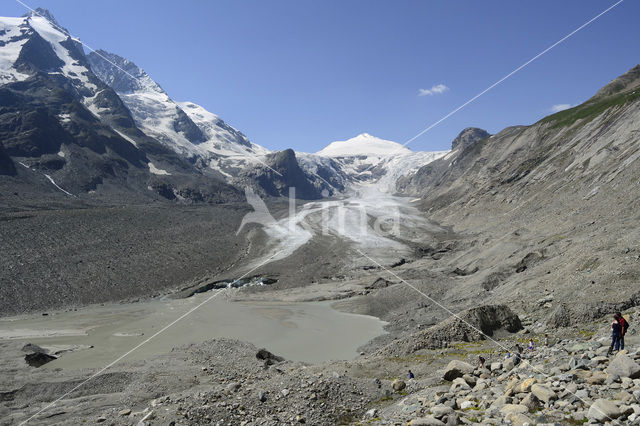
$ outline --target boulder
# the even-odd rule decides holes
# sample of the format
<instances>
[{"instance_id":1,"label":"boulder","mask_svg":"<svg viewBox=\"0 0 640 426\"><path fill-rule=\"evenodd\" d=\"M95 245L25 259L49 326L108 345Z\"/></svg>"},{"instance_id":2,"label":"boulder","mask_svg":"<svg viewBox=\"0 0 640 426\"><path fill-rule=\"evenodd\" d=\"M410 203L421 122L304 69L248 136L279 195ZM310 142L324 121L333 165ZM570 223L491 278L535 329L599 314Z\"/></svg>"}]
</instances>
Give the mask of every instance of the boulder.
<instances>
[{"instance_id":1,"label":"boulder","mask_svg":"<svg viewBox=\"0 0 640 426\"><path fill-rule=\"evenodd\" d=\"M633 379L640 378L640 366L629 355L622 353L618 353L615 357L610 363L606 370L609 374L614 375L621 377L627 377Z\"/></svg>"},{"instance_id":2,"label":"boulder","mask_svg":"<svg viewBox=\"0 0 640 426\"><path fill-rule=\"evenodd\" d=\"M458 378L454 379L450 388L450 393L455 393L461 390L470 390L471 388L467 382L462 378Z\"/></svg>"},{"instance_id":3,"label":"boulder","mask_svg":"<svg viewBox=\"0 0 640 426\"><path fill-rule=\"evenodd\" d=\"M36 352L29 354L25 355L24 359L29 366L37 368L58 358L43 352Z\"/></svg>"},{"instance_id":4,"label":"boulder","mask_svg":"<svg viewBox=\"0 0 640 426\"><path fill-rule=\"evenodd\" d=\"M531 419L524 414L522 413L511 413L505 416L505 420L506 420L510 421L513 426L533 425L534 423Z\"/></svg>"},{"instance_id":5,"label":"boulder","mask_svg":"<svg viewBox=\"0 0 640 426\"><path fill-rule=\"evenodd\" d=\"M393 381L391 385L394 391L399 392L405 389L406 387L406 383L402 380L397 379Z\"/></svg>"},{"instance_id":6,"label":"boulder","mask_svg":"<svg viewBox=\"0 0 640 426\"><path fill-rule=\"evenodd\" d=\"M521 405L525 405L528 409L531 413L532 412L539 408L540 403L536 396L530 393L521 401Z\"/></svg>"},{"instance_id":7,"label":"boulder","mask_svg":"<svg viewBox=\"0 0 640 426\"><path fill-rule=\"evenodd\" d=\"M588 411L587 416L590 420L594 420L599 422L603 422L620 417L622 413L618 407L612 402L608 400L604 399L597 399L591 406Z\"/></svg>"},{"instance_id":8,"label":"boulder","mask_svg":"<svg viewBox=\"0 0 640 426\"><path fill-rule=\"evenodd\" d=\"M587 361L583 359L575 357L572 357L569 362L569 366L571 370L578 370L576 369L588 370L589 368L588 369Z\"/></svg>"},{"instance_id":9,"label":"boulder","mask_svg":"<svg viewBox=\"0 0 640 426\"><path fill-rule=\"evenodd\" d=\"M596 371L588 378L587 379L587 383L590 384L595 385L599 385L603 384L606 380L607 378L607 374L605 373L600 371Z\"/></svg>"},{"instance_id":10,"label":"boulder","mask_svg":"<svg viewBox=\"0 0 640 426\"><path fill-rule=\"evenodd\" d=\"M514 393L527 393L531 391L531 387L538 382L536 378L529 378L517 384L514 388Z\"/></svg>"},{"instance_id":11,"label":"boulder","mask_svg":"<svg viewBox=\"0 0 640 426\"><path fill-rule=\"evenodd\" d=\"M471 408L475 406L475 403L476 402L467 400L468 401L463 401L460 405L460 409L462 410L466 410Z\"/></svg>"},{"instance_id":12,"label":"boulder","mask_svg":"<svg viewBox=\"0 0 640 426\"><path fill-rule=\"evenodd\" d=\"M547 386L535 383L531 387L531 393L538 399L543 402L547 403L558 398L556 393L551 389Z\"/></svg>"},{"instance_id":13,"label":"boulder","mask_svg":"<svg viewBox=\"0 0 640 426\"><path fill-rule=\"evenodd\" d=\"M273 354L269 351L263 348L260 348L256 354L256 358L260 360L264 360L265 366L270 365L284 361L284 358Z\"/></svg>"},{"instance_id":14,"label":"boulder","mask_svg":"<svg viewBox=\"0 0 640 426\"><path fill-rule=\"evenodd\" d=\"M431 414L437 419L441 419L454 411L453 408L443 404L439 404L431 408Z\"/></svg>"},{"instance_id":15,"label":"boulder","mask_svg":"<svg viewBox=\"0 0 640 426\"><path fill-rule=\"evenodd\" d=\"M445 423L439 420L432 416L425 416L427 417L416 418L411 420L407 425L408 426L445 426Z\"/></svg>"},{"instance_id":16,"label":"boulder","mask_svg":"<svg viewBox=\"0 0 640 426\"><path fill-rule=\"evenodd\" d=\"M504 370L508 372L514 368L516 363L515 361L515 357L511 357L507 359L506 359L503 364L502 366L504 369Z\"/></svg>"},{"instance_id":17,"label":"boulder","mask_svg":"<svg viewBox=\"0 0 640 426\"><path fill-rule=\"evenodd\" d=\"M527 406L519 404L506 404L500 408L500 412L504 415L512 414L517 413L526 413L529 411Z\"/></svg>"},{"instance_id":18,"label":"boulder","mask_svg":"<svg viewBox=\"0 0 640 426\"><path fill-rule=\"evenodd\" d=\"M445 370L443 377L445 380L452 381L457 378L459 378L466 374L473 374L475 367L468 363L458 360L450 361Z\"/></svg>"}]
</instances>

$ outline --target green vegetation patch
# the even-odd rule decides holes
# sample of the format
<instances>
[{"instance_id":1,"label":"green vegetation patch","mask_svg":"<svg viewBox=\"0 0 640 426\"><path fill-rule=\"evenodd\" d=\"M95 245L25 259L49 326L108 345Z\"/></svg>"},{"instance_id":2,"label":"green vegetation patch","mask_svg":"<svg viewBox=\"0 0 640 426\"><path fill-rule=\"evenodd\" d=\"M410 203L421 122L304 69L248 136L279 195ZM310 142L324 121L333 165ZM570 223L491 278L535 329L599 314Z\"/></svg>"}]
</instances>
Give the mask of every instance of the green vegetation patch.
<instances>
[{"instance_id":1,"label":"green vegetation patch","mask_svg":"<svg viewBox=\"0 0 640 426\"><path fill-rule=\"evenodd\" d=\"M640 90L636 90L630 92L618 94L613 96L588 101L571 109L564 110L541 119L538 123L552 123L551 128L571 127L576 121L584 119L588 121L592 120L607 110L611 108L624 105L640 98Z\"/></svg>"}]
</instances>

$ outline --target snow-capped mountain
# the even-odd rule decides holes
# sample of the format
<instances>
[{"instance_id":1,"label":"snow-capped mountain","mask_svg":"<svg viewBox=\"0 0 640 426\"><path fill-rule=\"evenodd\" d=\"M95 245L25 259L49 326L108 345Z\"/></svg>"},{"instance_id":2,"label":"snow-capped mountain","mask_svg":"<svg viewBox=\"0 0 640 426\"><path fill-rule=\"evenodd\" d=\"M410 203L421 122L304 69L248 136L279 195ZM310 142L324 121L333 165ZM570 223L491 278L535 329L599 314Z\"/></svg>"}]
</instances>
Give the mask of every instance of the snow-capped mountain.
<instances>
[{"instance_id":1,"label":"snow-capped mountain","mask_svg":"<svg viewBox=\"0 0 640 426\"><path fill-rule=\"evenodd\" d=\"M101 50L90 53L87 57L94 73L117 93L131 112L137 125L147 134L154 137L179 154L202 166L209 167L224 174L228 178L232 179L237 172L247 165L263 162L268 150L251 142L239 131L230 126L217 116L201 106L191 102L176 102L141 68L131 61L115 54Z\"/></svg>"},{"instance_id":2,"label":"snow-capped mountain","mask_svg":"<svg viewBox=\"0 0 640 426\"><path fill-rule=\"evenodd\" d=\"M346 186L350 183L375 183L383 190L391 192L395 191L395 183L398 178L414 172L424 165L448 153L448 151L428 152L414 152L399 143L375 137L367 133L363 133L351 139L333 142L315 154L307 154L301 157L301 161L306 168L316 168L340 171L332 176L334 181L340 181L342 185Z\"/></svg>"},{"instance_id":3,"label":"snow-capped mountain","mask_svg":"<svg viewBox=\"0 0 640 426\"><path fill-rule=\"evenodd\" d=\"M80 43L69 35L46 10L38 9L20 18L0 18L0 114L1 174L15 177L15 184L27 184L34 192L47 192L70 197L100 194L118 199L154 197L175 198L222 201L226 196L239 198L239 192L222 182L214 173L204 174L184 157L180 156L140 130L127 107L116 93L93 73Z\"/></svg>"},{"instance_id":4,"label":"snow-capped mountain","mask_svg":"<svg viewBox=\"0 0 640 426\"><path fill-rule=\"evenodd\" d=\"M321 150L317 152L318 155L328 157L355 157L359 156L376 157L383 157L391 155L410 153L409 149L398 143L391 141L378 138L367 133L362 133L353 138L343 141L336 141L331 143Z\"/></svg>"},{"instance_id":5,"label":"snow-capped mountain","mask_svg":"<svg viewBox=\"0 0 640 426\"><path fill-rule=\"evenodd\" d=\"M20 18L0 18L0 98L4 101L0 114L0 174L20 176L18 164L45 177L43 186L67 195L94 193L105 188L115 191L122 187L144 192L148 191L169 199L211 199L206 194L224 193L218 186L223 180L239 189L249 185L267 195L286 196L291 185L307 198L319 198L323 194L340 192L357 183L379 183L394 192L397 177L410 173L443 153L412 152L398 143L363 134L349 140L333 142L318 153L272 152L254 143L219 117L193 102L176 102L146 72L130 60L102 50L85 55L82 45L63 28L47 10L39 9Z\"/></svg>"}]
</instances>

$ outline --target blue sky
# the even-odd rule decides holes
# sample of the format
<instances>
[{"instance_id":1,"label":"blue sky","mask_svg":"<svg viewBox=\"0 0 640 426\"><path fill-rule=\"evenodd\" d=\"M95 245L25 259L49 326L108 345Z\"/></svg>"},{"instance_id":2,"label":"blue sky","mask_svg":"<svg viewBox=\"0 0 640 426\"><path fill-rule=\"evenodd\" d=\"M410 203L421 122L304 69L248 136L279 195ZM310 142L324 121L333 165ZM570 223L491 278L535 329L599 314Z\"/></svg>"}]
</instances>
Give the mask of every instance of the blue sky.
<instances>
[{"instance_id":1,"label":"blue sky","mask_svg":"<svg viewBox=\"0 0 640 426\"><path fill-rule=\"evenodd\" d=\"M62 25L93 48L102 48L132 60L147 71L174 99L199 103L245 133L253 141L273 150L291 147L300 151L315 152L333 140L344 140L363 132L402 143L612 4L614 1L402 1L343 0L329 1L290 0L250 1L141 1L23 0L32 7L47 7ZM448 150L451 140L466 126L482 127L493 133L511 125L530 124L549 114L553 105L581 103L612 79L639 63L640 1L628 0L408 146L413 150ZM4 0L0 6L1 16L20 16L26 9L14 0ZM440 85L448 87L441 93L419 95L419 90Z\"/></svg>"}]
</instances>

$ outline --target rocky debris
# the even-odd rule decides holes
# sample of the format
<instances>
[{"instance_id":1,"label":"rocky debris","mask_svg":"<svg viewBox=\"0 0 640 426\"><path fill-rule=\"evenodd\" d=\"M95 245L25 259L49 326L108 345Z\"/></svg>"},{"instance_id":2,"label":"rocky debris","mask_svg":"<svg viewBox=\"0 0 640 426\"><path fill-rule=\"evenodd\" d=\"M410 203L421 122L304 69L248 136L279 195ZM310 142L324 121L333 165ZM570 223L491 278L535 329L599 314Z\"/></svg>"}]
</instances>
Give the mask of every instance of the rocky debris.
<instances>
[{"instance_id":1,"label":"rocky debris","mask_svg":"<svg viewBox=\"0 0 640 426\"><path fill-rule=\"evenodd\" d=\"M635 366L640 359L640 352L635 349L621 351L614 357L603 356L609 347L601 343L609 339L605 335L563 340L549 346L538 346L532 351L524 351L521 356L521 362L506 369L505 364L514 357L503 360L487 358L484 368L478 368L465 361L473 360L477 357L471 350L464 359L451 360L439 373L438 380L424 379L426 386L416 389L402 400L381 411L379 424L410 422L407 424L502 424L509 423L514 425L537 424L580 424L584 423L629 424L640 424L640 378L625 376L634 374ZM434 356L442 352L433 351Z\"/></svg>"},{"instance_id":2,"label":"rocky debris","mask_svg":"<svg viewBox=\"0 0 640 426\"><path fill-rule=\"evenodd\" d=\"M484 305L463 311L456 316L447 319L426 330L411 334L396 341L377 352L381 355L398 355L409 354L422 349L435 349L445 347L451 342L471 342L485 339L485 335L491 336L498 330L505 330L512 333L519 331L522 327L519 317L506 306L502 305Z\"/></svg>"}]
</instances>

